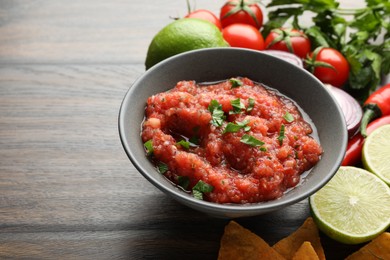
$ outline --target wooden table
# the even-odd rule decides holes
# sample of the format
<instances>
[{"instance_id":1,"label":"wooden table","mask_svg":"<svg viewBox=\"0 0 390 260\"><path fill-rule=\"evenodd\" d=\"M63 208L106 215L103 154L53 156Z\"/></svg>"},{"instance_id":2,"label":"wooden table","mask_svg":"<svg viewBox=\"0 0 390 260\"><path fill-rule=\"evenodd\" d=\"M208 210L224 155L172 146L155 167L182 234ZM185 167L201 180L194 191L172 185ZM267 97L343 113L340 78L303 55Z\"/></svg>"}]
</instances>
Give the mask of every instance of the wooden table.
<instances>
[{"instance_id":1,"label":"wooden table","mask_svg":"<svg viewBox=\"0 0 390 260\"><path fill-rule=\"evenodd\" d=\"M140 175L127 158L120 142L117 126L118 111L123 97L133 81L144 72L144 62L148 45L155 34L174 17L183 17L186 13L186 1L167 0L157 4L155 0L133 1L84 0L80 1L43 0L0 0L0 258L35 259L216 259L219 248L219 242L228 219L215 219L181 205L159 191ZM236 220L241 224L261 236L271 245L292 232L310 215L307 199L283 210L261 216ZM360 247L342 245L322 235L322 242L329 259L340 259ZM224 1L197 0L197 7L209 9L217 13Z\"/></svg>"}]
</instances>

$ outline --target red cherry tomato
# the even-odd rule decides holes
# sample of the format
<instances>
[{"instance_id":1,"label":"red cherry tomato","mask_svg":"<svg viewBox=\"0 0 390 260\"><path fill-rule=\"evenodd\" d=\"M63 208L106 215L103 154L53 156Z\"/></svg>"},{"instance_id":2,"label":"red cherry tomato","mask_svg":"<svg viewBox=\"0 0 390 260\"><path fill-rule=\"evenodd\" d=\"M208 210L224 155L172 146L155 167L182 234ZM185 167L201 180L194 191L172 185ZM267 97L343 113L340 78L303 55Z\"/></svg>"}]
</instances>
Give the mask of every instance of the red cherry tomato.
<instances>
[{"instance_id":1,"label":"red cherry tomato","mask_svg":"<svg viewBox=\"0 0 390 260\"><path fill-rule=\"evenodd\" d=\"M280 29L275 29L271 31L265 39L265 43L266 49L276 50L290 52L296 55L301 58L306 58L309 53L311 49L311 45L310 41L306 35L302 32L298 30L294 29L290 29L278 28Z\"/></svg>"},{"instance_id":2,"label":"red cherry tomato","mask_svg":"<svg viewBox=\"0 0 390 260\"><path fill-rule=\"evenodd\" d=\"M350 67L348 62L342 54L338 51L332 48L319 47L312 53L310 59L306 60L306 64L310 69L315 76L324 83L327 83L337 87L341 87L347 81L349 74Z\"/></svg>"},{"instance_id":3,"label":"red cherry tomato","mask_svg":"<svg viewBox=\"0 0 390 260\"><path fill-rule=\"evenodd\" d=\"M250 25L246 24L239 23L235 23L228 26L223 29L222 33L225 40L229 43L231 47L237 47L253 49L258 50L264 50L264 41L263 37L259 31L254 27Z\"/></svg>"},{"instance_id":4,"label":"red cherry tomato","mask_svg":"<svg viewBox=\"0 0 390 260\"><path fill-rule=\"evenodd\" d=\"M196 18L208 21L216 25L219 29L220 30L222 30L222 26L220 21L218 17L216 16L210 11L202 9L201 9L194 11L186 15L185 18Z\"/></svg>"},{"instance_id":5,"label":"red cherry tomato","mask_svg":"<svg viewBox=\"0 0 390 260\"><path fill-rule=\"evenodd\" d=\"M243 23L251 25L259 29L263 26L263 13L261 9L258 4L253 1L245 0L232 0L225 3L225 4L221 9L220 14L220 18L223 29L224 28L234 23Z\"/></svg>"},{"instance_id":6,"label":"red cherry tomato","mask_svg":"<svg viewBox=\"0 0 390 260\"><path fill-rule=\"evenodd\" d=\"M346 166L350 165L351 166L355 165L360 162L362 149L364 142L365 138L359 133L358 133L352 137L348 142L347 150L343 161L341 166ZM368 125L366 134L368 135L376 129L383 125L390 124L390 115L389 115L382 117L378 118L370 123Z\"/></svg>"}]
</instances>

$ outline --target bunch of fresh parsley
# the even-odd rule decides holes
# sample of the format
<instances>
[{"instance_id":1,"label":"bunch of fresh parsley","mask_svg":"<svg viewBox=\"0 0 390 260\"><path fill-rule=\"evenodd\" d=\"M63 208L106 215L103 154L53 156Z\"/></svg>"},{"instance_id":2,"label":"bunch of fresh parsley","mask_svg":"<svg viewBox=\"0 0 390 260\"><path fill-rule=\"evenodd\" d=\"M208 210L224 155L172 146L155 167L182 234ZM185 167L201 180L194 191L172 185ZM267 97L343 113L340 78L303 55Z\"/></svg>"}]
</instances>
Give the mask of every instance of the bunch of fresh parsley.
<instances>
[{"instance_id":1,"label":"bunch of fresh parsley","mask_svg":"<svg viewBox=\"0 0 390 260\"><path fill-rule=\"evenodd\" d=\"M339 7L340 3L335 0L273 0L267 5L268 15L268 21L264 26L262 33L265 37L272 29L282 27L288 24L297 29L304 31L311 40L313 49L320 46L331 47L340 51L347 59L350 65L350 72L349 79L345 87L347 91L360 101L365 100L369 94L373 91L380 85L382 77L389 74L390 68L390 0L365 0L366 6L360 9L343 9ZM312 15L312 25L302 25L302 15L307 12Z\"/></svg>"}]
</instances>

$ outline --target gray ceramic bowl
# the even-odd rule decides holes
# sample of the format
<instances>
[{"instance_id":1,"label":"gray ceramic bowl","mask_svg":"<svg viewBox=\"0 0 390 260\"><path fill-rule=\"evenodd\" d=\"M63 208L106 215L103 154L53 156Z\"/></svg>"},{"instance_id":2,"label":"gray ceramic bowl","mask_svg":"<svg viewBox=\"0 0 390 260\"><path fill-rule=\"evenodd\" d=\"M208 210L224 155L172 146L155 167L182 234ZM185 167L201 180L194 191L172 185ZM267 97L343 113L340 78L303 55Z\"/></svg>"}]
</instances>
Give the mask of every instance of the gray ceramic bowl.
<instances>
[{"instance_id":1,"label":"gray ceramic bowl","mask_svg":"<svg viewBox=\"0 0 390 260\"><path fill-rule=\"evenodd\" d=\"M119 114L119 133L125 151L133 164L144 177L162 191L187 206L214 216L231 218L257 215L267 213L290 205L306 198L318 190L330 180L340 166L345 152L347 141L347 130L343 115L335 100L322 83L309 73L295 65L266 53L236 48L214 48L192 51L177 55L161 62L148 70L134 82L124 98ZM162 175L155 168L145 155L142 141L140 137L141 124L144 118L144 110L147 98L152 95L173 88L179 80L195 80L199 82L206 82L226 79L237 76L244 76L274 88L296 101L310 117L316 126L324 152L321 159L306 176L303 182L293 189L287 192L280 198L272 201L243 205L219 204L198 200L174 186Z\"/></svg>"}]
</instances>

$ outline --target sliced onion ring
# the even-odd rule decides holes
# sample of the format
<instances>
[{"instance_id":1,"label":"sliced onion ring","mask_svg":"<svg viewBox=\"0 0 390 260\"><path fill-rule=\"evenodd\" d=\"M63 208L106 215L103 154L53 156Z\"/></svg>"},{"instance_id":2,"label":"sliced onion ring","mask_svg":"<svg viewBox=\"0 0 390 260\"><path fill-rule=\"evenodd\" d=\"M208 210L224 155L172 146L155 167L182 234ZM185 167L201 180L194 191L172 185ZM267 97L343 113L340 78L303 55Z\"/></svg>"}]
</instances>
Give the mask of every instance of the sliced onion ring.
<instances>
[{"instance_id":1,"label":"sliced onion ring","mask_svg":"<svg viewBox=\"0 0 390 260\"><path fill-rule=\"evenodd\" d=\"M294 54L288 52L275 50L264 50L261 52L264 52L291 63L299 67L303 67L303 63L301 59L297 56Z\"/></svg>"},{"instance_id":2,"label":"sliced onion ring","mask_svg":"<svg viewBox=\"0 0 390 260\"><path fill-rule=\"evenodd\" d=\"M363 113L361 107L357 101L349 94L340 88L334 87L328 84L324 85L329 88L331 92L336 99L339 105L343 112L346 122L347 126L348 134L350 138L356 133L359 128Z\"/></svg>"}]
</instances>

